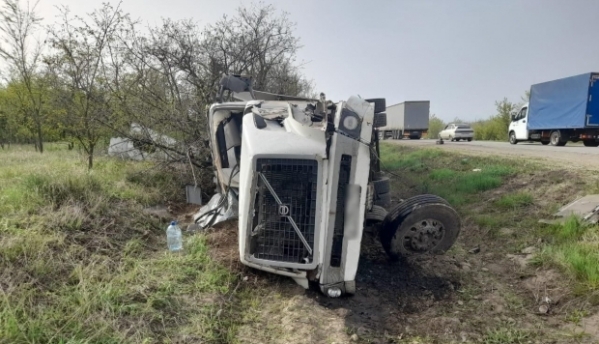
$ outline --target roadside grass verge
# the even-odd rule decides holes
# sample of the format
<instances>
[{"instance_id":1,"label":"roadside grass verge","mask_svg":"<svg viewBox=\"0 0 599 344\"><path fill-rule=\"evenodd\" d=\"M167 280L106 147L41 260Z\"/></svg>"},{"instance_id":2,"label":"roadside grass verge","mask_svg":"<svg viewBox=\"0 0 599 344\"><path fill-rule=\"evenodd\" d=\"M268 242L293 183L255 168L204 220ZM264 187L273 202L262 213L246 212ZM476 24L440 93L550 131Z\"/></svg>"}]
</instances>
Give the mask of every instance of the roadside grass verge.
<instances>
[{"instance_id":1,"label":"roadside grass verge","mask_svg":"<svg viewBox=\"0 0 599 344\"><path fill-rule=\"evenodd\" d=\"M562 224L554 225L539 224L538 219L547 218L559 207L596 189L597 175L567 175L572 172L554 171L525 161L495 157L465 157L455 153L434 149L417 150L412 148L386 144L381 144L381 167L394 174L392 181L399 197L404 198L423 193L434 193L446 199L464 216L467 225L475 225L483 236L493 240L506 251L518 253L527 246L539 246L539 252L531 263L547 268L557 268L574 280L573 291L583 294L599 290L599 226L586 225L580 219L570 218ZM558 199L562 197L562 203L542 201ZM543 238L543 244L537 244L539 238Z\"/></svg>"},{"instance_id":2,"label":"roadside grass verge","mask_svg":"<svg viewBox=\"0 0 599 344\"><path fill-rule=\"evenodd\" d=\"M571 217L562 224L553 225L542 228L541 233L547 243L539 254L535 258L534 263L540 266L549 267L556 267L565 272L578 282L577 287L575 291L583 294L589 291L599 290L599 226L585 224L579 218Z\"/></svg>"},{"instance_id":3,"label":"roadside grass verge","mask_svg":"<svg viewBox=\"0 0 599 344\"><path fill-rule=\"evenodd\" d=\"M143 212L144 207L182 199L183 181L168 171L155 169L146 163L122 161L98 156L95 168L89 173L77 153L55 147L42 155L30 149L13 146L10 150L0 151L0 306L0 343L116 343L199 342L212 343L235 342L235 333L240 317L236 315L239 310L228 302L239 281L237 273L210 259L205 237L201 235L185 237L184 254L172 254L167 251L164 233L167 223L147 215Z\"/></svg>"},{"instance_id":4,"label":"roadside grass verge","mask_svg":"<svg viewBox=\"0 0 599 344\"><path fill-rule=\"evenodd\" d=\"M400 146L395 146L387 144L381 144L381 168L396 175L394 187L399 188L400 193L409 195L423 193L433 193L445 198L454 206L466 206L478 202L483 192L500 187L506 179L517 171L513 164L500 159L487 157L473 157L465 158L458 155L436 149L415 150Z\"/></svg>"}]
</instances>

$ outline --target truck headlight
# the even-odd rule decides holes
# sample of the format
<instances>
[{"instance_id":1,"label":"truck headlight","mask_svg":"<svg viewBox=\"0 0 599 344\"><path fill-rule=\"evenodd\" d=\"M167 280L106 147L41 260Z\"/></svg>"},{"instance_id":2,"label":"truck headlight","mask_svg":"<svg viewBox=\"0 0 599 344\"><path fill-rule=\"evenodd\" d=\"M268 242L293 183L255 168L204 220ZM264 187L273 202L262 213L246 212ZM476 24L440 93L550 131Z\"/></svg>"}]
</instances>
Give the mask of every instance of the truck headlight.
<instances>
[{"instance_id":1,"label":"truck headlight","mask_svg":"<svg viewBox=\"0 0 599 344\"><path fill-rule=\"evenodd\" d=\"M352 116L347 116L349 117L345 117L342 124L345 129L352 131L356 129L358 127L359 123L358 119Z\"/></svg>"},{"instance_id":2,"label":"truck headlight","mask_svg":"<svg viewBox=\"0 0 599 344\"><path fill-rule=\"evenodd\" d=\"M360 137L361 128L360 124L362 119L358 114L344 107L341 112L339 124L339 130L349 136L356 138Z\"/></svg>"}]
</instances>

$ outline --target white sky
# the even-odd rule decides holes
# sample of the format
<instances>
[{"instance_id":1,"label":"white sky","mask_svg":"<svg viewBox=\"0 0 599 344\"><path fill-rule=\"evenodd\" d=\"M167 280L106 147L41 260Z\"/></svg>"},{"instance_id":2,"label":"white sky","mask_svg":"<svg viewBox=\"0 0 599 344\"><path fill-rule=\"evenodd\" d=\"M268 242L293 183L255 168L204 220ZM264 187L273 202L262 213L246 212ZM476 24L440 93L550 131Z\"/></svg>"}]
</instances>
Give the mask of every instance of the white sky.
<instances>
[{"instance_id":1,"label":"white sky","mask_svg":"<svg viewBox=\"0 0 599 344\"><path fill-rule=\"evenodd\" d=\"M495 1L473 0L265 0L286 11L297 25L296 35L301 38L300 60L306 62L303 72L316 83L317 92L324 91L331 100L342 100L355 93L365 97L386 97L388 105L407 100L431 100L431 112L448 121L458 117L469 120L485 118L495 113L494 102L503 98L518 101L531 84L582 73L599 70L599 0L509 0ZM224 14L233 14L238 5L251 3L246 0L123 0L123 9L146 24L159 24L161 18L184 19L193 18L201 25L216 21ZM67 4L75 14L85 14L100 6L102 0L41 0L37 11L49 24L57 13L54 6Z\"/></svg>"}]
</instances>

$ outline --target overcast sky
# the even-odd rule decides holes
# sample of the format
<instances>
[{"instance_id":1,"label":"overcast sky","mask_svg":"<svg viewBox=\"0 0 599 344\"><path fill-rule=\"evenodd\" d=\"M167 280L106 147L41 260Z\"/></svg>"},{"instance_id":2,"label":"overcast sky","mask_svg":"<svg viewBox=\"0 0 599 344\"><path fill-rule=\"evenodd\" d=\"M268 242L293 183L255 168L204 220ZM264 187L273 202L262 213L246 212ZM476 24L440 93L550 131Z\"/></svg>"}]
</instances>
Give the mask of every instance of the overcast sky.
<instances>
[{"instance_id":1,"label":"overcast sky","mask_svg":"<svg viewBox=\"0 0 599 344\"><path fill-rule=\"evenodd\" d=\"M289 13L291 19L297 23L296 35L301 38L300 60L305 62L304 73L315 82L317 91L324 91L331 100L342 100L355 93L363 97L386 97L388 105L408 100L431 100L431 112L448 121L458 117L469 120L485 118L495 113L494 102L503 98L518 101L531 84L582 73L599 70L599 0L510 0L492 1L470 0L374 0L366 1L344 0L264 0ZM123 9L150 26L160 23L161 18L185 19L192 18L202 25L216 21L224 14L233 14L240 4L250 4L245 0L123 0ZM37 11L48 23L55 19L55 5L68 5L75 14L84 14L100 6L102 0L41 0Z\"/></svg>"}]
</instances>

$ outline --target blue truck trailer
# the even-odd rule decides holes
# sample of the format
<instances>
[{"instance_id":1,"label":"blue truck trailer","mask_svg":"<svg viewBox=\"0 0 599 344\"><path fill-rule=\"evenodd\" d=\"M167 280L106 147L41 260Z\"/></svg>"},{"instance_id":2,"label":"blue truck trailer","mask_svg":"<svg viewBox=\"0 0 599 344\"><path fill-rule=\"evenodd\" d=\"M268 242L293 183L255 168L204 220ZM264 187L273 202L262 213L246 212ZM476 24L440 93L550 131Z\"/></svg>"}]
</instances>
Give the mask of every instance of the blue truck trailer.
<instances>
[{"instance_id":1,"label":"blue truck trailer","mask_svg":"<svg viewBox=\"0 0 599 344\"><path fill-rule=\"evenodd\" d=\"M568 142L583 142L585 146L595 147L599 146L599 73L592 72L537 84L530 86L530 101L522 107L519 112L512 114L511 122L508 130L509 142L515 144L522 141L533 142L540 142L544 145L563 146Z\"/></svg>"}]
</instances>

